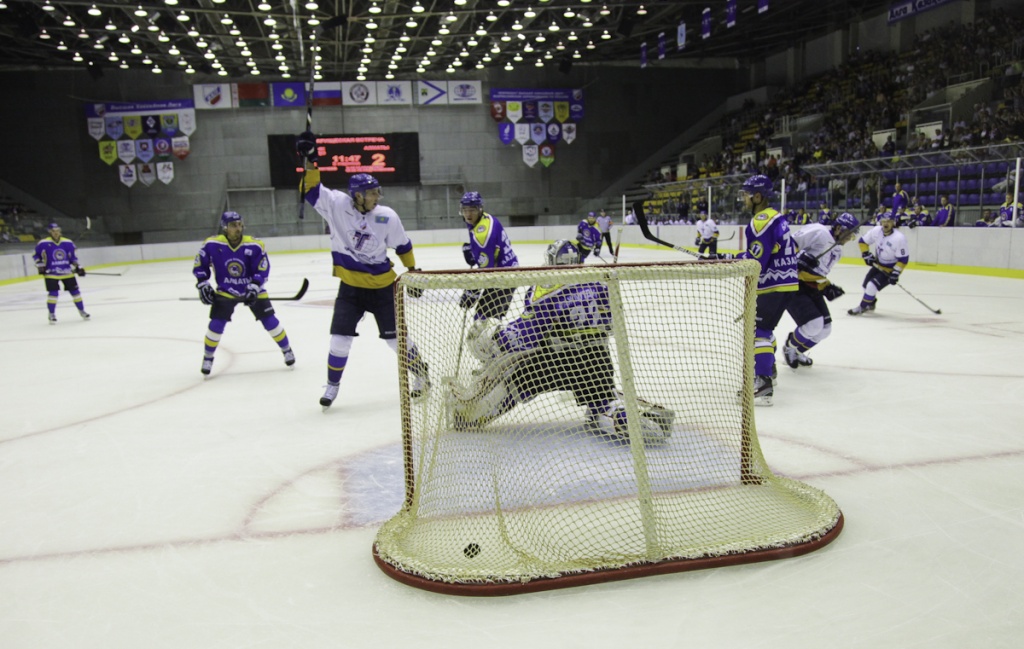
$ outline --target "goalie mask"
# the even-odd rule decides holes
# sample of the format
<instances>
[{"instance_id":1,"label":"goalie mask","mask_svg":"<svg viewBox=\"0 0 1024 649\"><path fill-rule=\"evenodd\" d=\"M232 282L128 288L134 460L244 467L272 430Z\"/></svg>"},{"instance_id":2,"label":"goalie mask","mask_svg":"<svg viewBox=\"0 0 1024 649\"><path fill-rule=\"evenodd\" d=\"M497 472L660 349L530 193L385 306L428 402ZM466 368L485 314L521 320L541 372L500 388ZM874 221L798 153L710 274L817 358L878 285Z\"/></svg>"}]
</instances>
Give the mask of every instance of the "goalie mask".
<instances>
[{"instance_id":1,"label":"goalie mask","mask_svg":"<svg viewBox=\"0 0 1024 649\"><path fill-rule=\"evenodd\" d=\"M549 245L545 254L545 263L550 266L565 265L570 265L579 263L579 252L576 246L568 240L558 240Z\"/></svg>"}]
</instances>

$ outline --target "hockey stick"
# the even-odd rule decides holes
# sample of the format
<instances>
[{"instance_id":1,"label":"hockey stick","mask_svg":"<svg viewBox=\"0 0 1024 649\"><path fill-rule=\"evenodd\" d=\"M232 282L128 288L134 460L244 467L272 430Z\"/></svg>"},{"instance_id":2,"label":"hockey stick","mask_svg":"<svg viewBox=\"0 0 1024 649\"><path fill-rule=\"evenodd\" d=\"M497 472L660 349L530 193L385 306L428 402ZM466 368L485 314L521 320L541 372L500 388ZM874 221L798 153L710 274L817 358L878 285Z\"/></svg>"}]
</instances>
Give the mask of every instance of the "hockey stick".
<instances>
[{"instance_id":1,"label":"hockey stick","mask_svg":"<svg viewBox=\"0 0 1024 649\"><path fill-rule=\"evenodd\" d=\"M304 296L309 286L308 279L304 278L301 286L299 290L295 295L287 297L270 296L266 299L273 301L298 301ZM236 302L240 302L244 300L244 297L231 297L219 296L225 299ZM196 301L202 299L197 297L182 297L178 300L185 301Z\"/></svg>"},{"instance_id":2,"label":"hockey stick","mask_svg":"<svg viewBox=\"0 0 1024 649\"><path fill-rule=\"evenodd\" d=\"M723 238L718 238L718 242L722 242L729 241L735 238L736 235L736 231L733 231L730 235L729 237Z\"/></svg>"},{"instance_id":3,"label":"hockey stick","mask_svg":"<svg viewBox=\"0 0 1024 649\"><path fill-rule=\"evenodd\" d=\"M125 273L110 273L91 271L87 271L86 275L109 276L121 276Z\"/></svg>"},{"instance_id":4,"label":"hockey stick","mask_svg":"<svg viewBox=\"0 0 1024 649\"><path fill-rule=\"evenodd\" d=\"M921 300L915 296L908 290L900 284L895 284L908 295L918 302L923 306L930 311L935 314L941 314L941 309L934 309Z\"/></svg>"},{"instance_id":5,"label":"hockey stick","mask_svg":"<svg viewBox=\"0 0 1024 649\"><path fill-rule=\"evenodd\" d=\"M313 32L313 44L310 48L310 72L309 83L306 94L306 131L312 132L313 99L315 78L315 66L316 58L315 51L319 50L319 39L327 31L347 22L347 17L340 15L328 20L315 28ZM298 219L303 221L306 190L305 179L305 171L312 167L306 155L302 155L303 161L303 176L300 183L299 208Z\"/></svg>"},{"instance_id":6,"label":"hockey stick","mask_svg":"<svg viewBox=\"0 0 1024 649\"><path fill-rule=\"evenodd\" d=\"M634 214L638 224L644 237L649 240L659 244L704 260L708 259L707 256L691 251L687 249L670 243L654 236L650 229L643 207L643 201L636 201L633 205Z\"/></svg>"},{"instance_id":7,"label":"hockey stick","mask_svg":"<svg viewBox=\"0 0 1024 649\"><path fill-rule=\"evenodd\" d=\"M624 227L619 227L616 234L616 238L613 255L613 264L617 264L622 236Z\"/></svg>"}]
</instances>

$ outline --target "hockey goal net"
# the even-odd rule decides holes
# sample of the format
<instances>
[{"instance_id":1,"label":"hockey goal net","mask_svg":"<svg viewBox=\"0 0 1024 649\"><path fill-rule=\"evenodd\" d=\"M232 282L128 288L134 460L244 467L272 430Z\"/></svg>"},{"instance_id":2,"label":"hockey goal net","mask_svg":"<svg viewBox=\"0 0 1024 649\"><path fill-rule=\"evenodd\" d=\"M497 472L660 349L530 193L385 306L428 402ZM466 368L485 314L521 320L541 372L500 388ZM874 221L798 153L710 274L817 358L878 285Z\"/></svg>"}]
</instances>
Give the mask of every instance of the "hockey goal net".
<instances>
[{"instance_id":1,"label":"hockey goal net","mask_svg":"<svg viewBox=\"0 0 1024 649\"><path fill-rule=\"evenodd\" d=\"M752 261L597 265L459 272L408 273L400 279L396 295L399 340L410 352L399 357L406 498L402 509L379 529L374 546L375 561L387 574L407 584L438 592L485 595L505 594L793 556L817 549L838 536L844 519L836 503L821 490L771 473L759 448L754 422L752 345L758 264ZM474 326L474 313L494 294L512 296L506 314ZM431 387L414 399L415 377L426 363Z\"/></svg>"}]
</instances>

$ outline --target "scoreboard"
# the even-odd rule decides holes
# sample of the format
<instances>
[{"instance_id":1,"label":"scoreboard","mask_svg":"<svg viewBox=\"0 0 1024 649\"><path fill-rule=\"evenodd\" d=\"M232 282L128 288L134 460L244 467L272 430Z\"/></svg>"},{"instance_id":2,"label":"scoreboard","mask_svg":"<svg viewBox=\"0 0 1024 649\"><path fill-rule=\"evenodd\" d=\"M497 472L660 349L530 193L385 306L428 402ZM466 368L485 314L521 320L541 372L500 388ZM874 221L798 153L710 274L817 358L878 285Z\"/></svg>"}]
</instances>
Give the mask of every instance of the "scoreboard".
<instances>
[{"instance_id":1,"label":"scoreboard","mask_svg":"<svg viewBox=\"0 0 1024 649\"><path fill-rule=\"evenodd\" d=\"M420 180L420 162L418 133L410 132L381 134L341 135L326 134L317 136L318 162L322 180L327 187L334 189L347 189L349 176L359 173L373 174L384 185L418 184ZM303 168L301 160L295 150L295 135L268 135L268 147L271 181L272 186L279 188L298 188Z\"/></svg>"}]
</instances>

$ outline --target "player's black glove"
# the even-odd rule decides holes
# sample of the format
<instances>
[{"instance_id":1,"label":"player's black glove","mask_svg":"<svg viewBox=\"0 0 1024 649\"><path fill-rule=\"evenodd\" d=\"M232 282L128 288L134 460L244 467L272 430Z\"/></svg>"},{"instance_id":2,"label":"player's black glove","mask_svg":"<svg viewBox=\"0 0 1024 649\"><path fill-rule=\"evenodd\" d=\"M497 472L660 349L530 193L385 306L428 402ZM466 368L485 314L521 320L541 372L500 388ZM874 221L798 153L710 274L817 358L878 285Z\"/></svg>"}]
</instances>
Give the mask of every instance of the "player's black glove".
<instances>
[{"instance_id":1,"label":"player's black glove","mask_svg":"<svg viewBox=\"0 0 1024 649\"><path fill-rule=\"evenodd\" d=\"M818 260L807 251L801 251L797 257L797 264L798 270L813 274L818 264Z\"/></svg>"},{"instance_id":2,"label":"player's black glove","mask_svg":"<svg viewBox=\"0 0 1024 649\"><path fill-rule=\"evenodd\" d=\"M699 235L695 238L695 242L694 245L699 246L701 243L701 238Z\"/></svg>"},{"instance_id":3,"label":"player's black glove","mask_svg":"<svg viewBox=\"0 0 1024 649\"><path fill-rule=\"evenodd\" d=\"M917 227L918 226L918 222L916 220L912 220L907 224L909 228L913 229Z\"/></svg>"},{"instance_id":4,"label":"player's black glove","mask_svg":"<svg viewBox=\"0 0 1024 649\"><path fill-rule=\"evenodd\" d=\"M296 149L299 154L311 163L317 161L319 157L316 142L316 136L310 131L305 131L296 137Z\"/></svg>"},{"instance_id":5,"label":"player's black glove","mask_svg":"<svg viewBox=\"0 0 1024 649\"><path fill-rule=\"evenodd\" d=\"M478 288L477 290L465 290L460 297L459 306L464 309L468 309L474 305L480 298L481 292Z\"/></svg>"},{"instance_id":6,"label":"player's black glove","mask_svg":"<svg viewBox=\"0 0 1024 649\"><path fill-rule=\"evenodd\" d=\"M861 253L865 264L871 267L877 260L874 254L869 251L865 251Z\"/></svg>"},{"instance_id":7,"label":"player's black glove","mask_svg":"<svg viewBox=\"0 0 1024 649\"><path fill-rule=\"evenodd\" d=\"M890 285L897 285L901 271L894 268L888 276L888 280Z\"/></svg>"},{"instance_id":8,"label":"player's black glove","mask_svg":"<svg viewBox=\"0 0 1024 649\"><path fill-rule=\"evenodd\" d=\"M76 267L74 271L78 276L85 276L86 274L86 270L82 267Z\"/></svg>"},{"instance_id":9,"label":"player's black glove","mask_svg":"<svg viewBox=\"0 0 1024 649\"><path fill-rule=\"evenodd\" d=\"M465 260L467 264L471 267L476 266L476 261L473 256L471 244L465 242L462 246L462 251Z\"/></svg>"},{"instance_id":10,"label":"player's black glove","mask_svg":"<svg viewBox=\"0 0 1024 649\"><path fill-rule=\"evenodd\" d=\"M844 295L845 291L841 287L834 284L828 284L822 291L823 295L828 301L832 301L843 295Z\"/></svg>"},{"instance_id":11,"label":"player's black glove","mask_svg":"<svg viewBox=\"0 0 1024 649\"><path fill-rule=\"evenodd\" d=\"M254 305L259 296L260 290L260 286L251 282L246 288L246 292L243 301L248 306Z\"/></svg>"},{"instance_id":12,"label":"player's black glove","mask_svg":"<svg viewBox=\"0 0 1024 649\"><path fill-rule=\"evenodd\" d=\"M201 303L208 305L212 305L214 301L215 291L208 281L203 280L196 285L199 292Z\"/></svg>"},{"instance_id":13,"label":"player's black glove","mask_svg":"<svg viewBox=\"0 0 1024 649\"><path fill-rule=\"evenodd\" d=\"M423 296L424 289L417 287L413 287L409 286L411 287L407 287L407 291L410 297L419 298ZM409 271L418 271L422 269L416 267L412 267L407 269Z\"/></svg>"}]
</instances>

